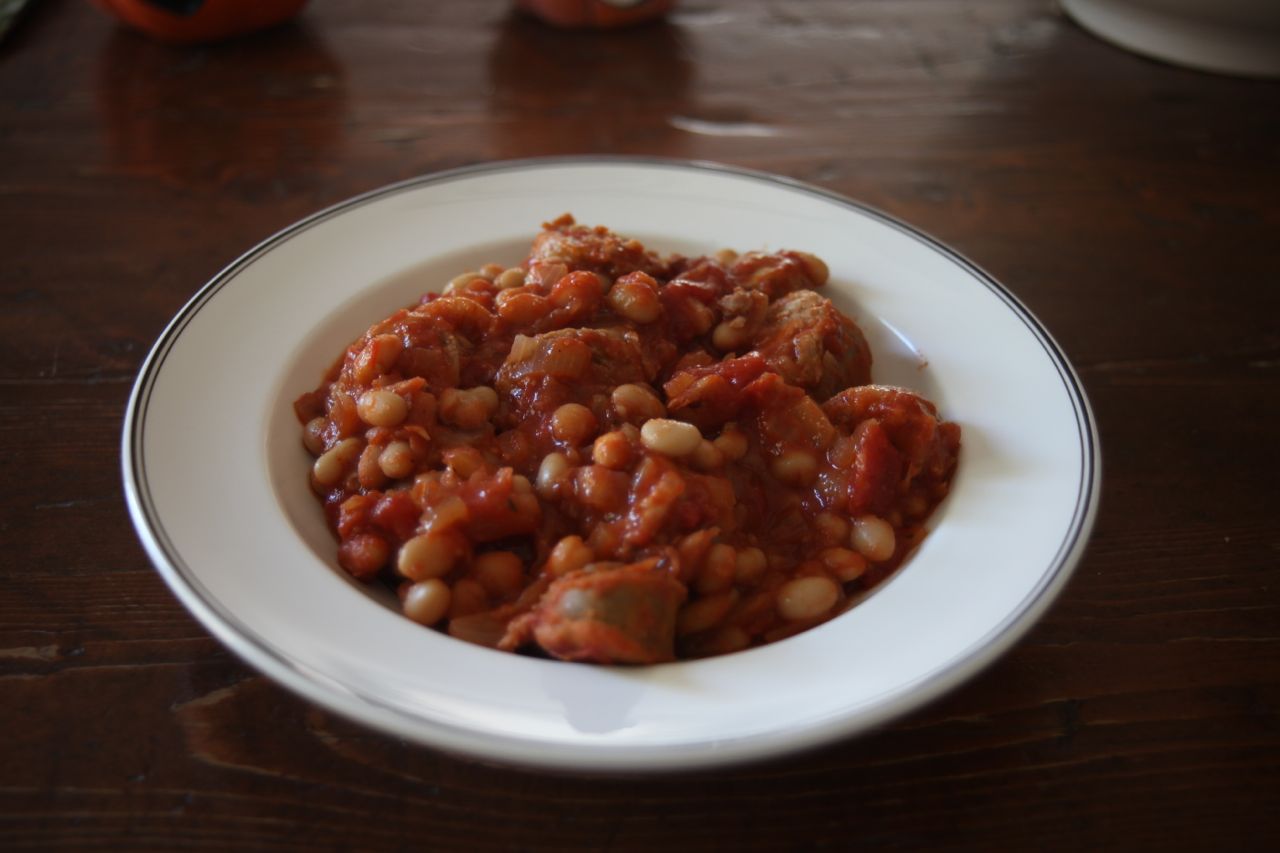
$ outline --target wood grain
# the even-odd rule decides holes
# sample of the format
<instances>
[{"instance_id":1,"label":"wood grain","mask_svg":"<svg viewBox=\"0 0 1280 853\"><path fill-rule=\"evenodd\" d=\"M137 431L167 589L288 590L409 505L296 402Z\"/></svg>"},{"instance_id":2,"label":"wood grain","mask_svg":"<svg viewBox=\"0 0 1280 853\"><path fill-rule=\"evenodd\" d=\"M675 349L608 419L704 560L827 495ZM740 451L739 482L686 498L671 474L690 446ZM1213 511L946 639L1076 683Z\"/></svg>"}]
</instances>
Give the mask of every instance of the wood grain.
<instances>
[{"instance_id":1,"label":"wood grain","mask_svg":"<svg viewBox=\"0 0 1280 853\"><path fill-rule=\"evenodd\" d=\"M501 0L367 3L317 0L296 23L226 44L173 49L120 29L90 4L48 0L33 7L0 47L0 458L8 477L0 502L0 836L4 849L554 850L615 849L1268 850L1280 844L1280 547L1277 506L1280 316L1280 83L1203 75L1143 60L1091 39L1043 0L687 1L665 23L605 34L556 31L511 13ZM1102 511L1087 555L1059 603L1009 655L950 696L870 735L761 765L661 778L587 778L488 766L399 742L310 707L241 664L190 618L151 569L123 509L118 452L123 410L135 371L164 324L205 280L259 240L313 210L402 177L504 157L618 152L716 160L796 177L869 202L944 239L1004 281L1042 319L1077 365L1100 422L1105 471Z\"/></svg>"}]
</instances>

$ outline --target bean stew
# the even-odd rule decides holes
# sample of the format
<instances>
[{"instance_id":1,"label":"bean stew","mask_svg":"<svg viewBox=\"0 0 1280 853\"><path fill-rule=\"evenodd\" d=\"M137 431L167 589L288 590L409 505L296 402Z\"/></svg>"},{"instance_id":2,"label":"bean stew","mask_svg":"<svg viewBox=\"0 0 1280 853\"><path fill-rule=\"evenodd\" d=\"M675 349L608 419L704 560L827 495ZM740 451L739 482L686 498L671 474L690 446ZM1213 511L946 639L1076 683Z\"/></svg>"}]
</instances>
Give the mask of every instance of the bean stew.
<instances>
[{"instance_id":1,"label":"bean stew","mask_svg":"<svg viewBox=\"0 0 1280 853\"><path fill-rule=\"evenodd\" d=\"M659 256L638 242L564 216L544 225L520 266L485 265L379 322L349 346L318 388L295 401L305 447L315 457L310 476L337 539L340 567L362 582L391 584L407 617L473 643L575 661L644 664L730 653L790 636L836 616L892 572L922 537L925 522L949 489L960 445L960 427L940 419L933 404L906 389L871 384L871 352L859 327L817 292L829 277L823 260L802 251L719 253L707 257Z\"/></svg>"}]
</instances>

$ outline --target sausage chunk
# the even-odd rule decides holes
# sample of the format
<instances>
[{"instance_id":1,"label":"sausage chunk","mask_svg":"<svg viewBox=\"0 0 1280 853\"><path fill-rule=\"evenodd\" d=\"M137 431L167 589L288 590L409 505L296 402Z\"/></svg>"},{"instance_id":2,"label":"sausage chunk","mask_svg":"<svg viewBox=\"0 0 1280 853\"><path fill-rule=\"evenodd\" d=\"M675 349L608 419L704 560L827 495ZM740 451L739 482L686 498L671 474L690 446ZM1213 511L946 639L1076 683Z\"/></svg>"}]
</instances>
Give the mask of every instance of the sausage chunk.
<instances>
[{"instance_id":1,"label":"sausage chunk","mask_svg":"<svg viewBox=\"0 0 1280 853\"><path fill-rule=\"evenodd\" d=\"M657 558L615 568L574 572L553 582L532 612L513 621L499 648L513 649L532 641L557 659L612 664L650 664L674 660L676 613L686 597L686 588L661 567Z\"/></svg>"}]
</instances>

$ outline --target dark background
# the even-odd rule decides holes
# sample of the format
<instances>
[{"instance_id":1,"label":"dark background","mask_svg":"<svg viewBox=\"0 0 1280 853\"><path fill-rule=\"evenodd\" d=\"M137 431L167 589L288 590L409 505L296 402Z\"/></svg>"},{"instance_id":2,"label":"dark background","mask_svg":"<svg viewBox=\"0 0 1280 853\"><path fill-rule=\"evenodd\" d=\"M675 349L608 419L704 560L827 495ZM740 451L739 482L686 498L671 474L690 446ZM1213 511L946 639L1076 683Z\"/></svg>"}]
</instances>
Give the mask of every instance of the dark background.
<instances>
[{"instance_id":1,"label":"dark background","mask_svg":"<svg viewBox=\"0 0 1280 853\"><path fill-rule=\"evenodd\" d=\"M502 0L317 0L294 24L218 46L173 48L124 30L86 2L41 0L0 46L0 533L0 847L11 849L653 849L1266 850L1280 843L1280 527L1277 523L1280 250L1280 83L1201 75L1128 55L1085 34L1043 0L689 0L665 23L609 34L557 32L510 13ZM1091 547L1061 599L1011 654L944 700L869 735L770 763L708 773L600 780L486 767L372 733L304 703L242 665L186 614L149 565L124 511L118 452L124 406L138 365L166 322L209 277L259 240L314 210L397 179L503 157L620 152L716 160L799 178L878 206L948 242L1007 284L1046 324L1079 369L1097 414L1105 457L1102 508Z\"/></svg>"}]
</instances>

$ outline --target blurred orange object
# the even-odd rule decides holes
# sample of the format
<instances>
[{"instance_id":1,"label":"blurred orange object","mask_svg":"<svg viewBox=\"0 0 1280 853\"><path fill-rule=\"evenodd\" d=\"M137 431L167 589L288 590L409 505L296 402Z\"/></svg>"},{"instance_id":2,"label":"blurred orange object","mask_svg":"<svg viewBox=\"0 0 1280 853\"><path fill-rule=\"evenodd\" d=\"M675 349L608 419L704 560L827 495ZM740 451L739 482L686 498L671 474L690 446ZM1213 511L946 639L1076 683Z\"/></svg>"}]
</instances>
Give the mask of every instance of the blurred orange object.
<instances>
[{"instance_id":1,"label":"blurred orange object","mask_svg":"<svg viewBox=\"0 0 1280 853\"><path fill-rule=\"evenodd\" d=\"M97 4L130 25L164 41L179 43L210 42L279 24L297 14L308 0L94 0Z\"/></svg>"},{"instance_id":2,"label":"blurred orange object","mask_svg":"<svg viewBox=\"0 0 1280 853\"><path fill-rule=\"evenodd\" d=\"M659 17L668 11L674 4L674 0L517 0L518 7L556 26L610 28L630 25Z\"/></svg>"}]
</instances>

